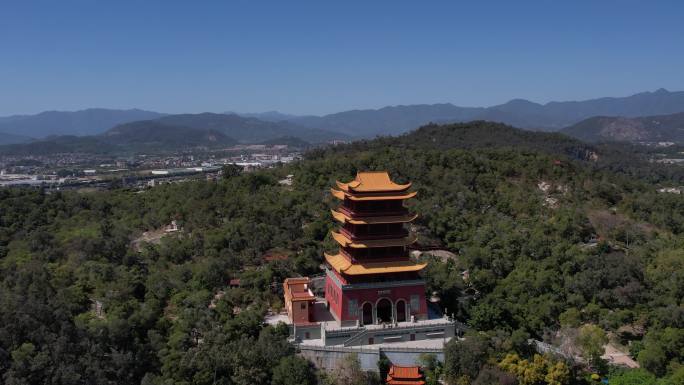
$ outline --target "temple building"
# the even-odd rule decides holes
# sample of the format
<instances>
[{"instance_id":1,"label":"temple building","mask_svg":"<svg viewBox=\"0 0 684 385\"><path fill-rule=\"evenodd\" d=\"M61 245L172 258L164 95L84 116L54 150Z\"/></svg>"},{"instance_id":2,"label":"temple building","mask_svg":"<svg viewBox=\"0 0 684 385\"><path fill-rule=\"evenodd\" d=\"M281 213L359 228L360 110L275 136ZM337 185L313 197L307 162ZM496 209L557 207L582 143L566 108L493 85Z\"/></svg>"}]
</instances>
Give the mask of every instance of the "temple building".
<instances>
[{"instance_id":1,"label":"temple building","mask_svg":"<svg viewBox=\"0 0 684 385\"><path fill-rule=\"evenodd\" d=\"M284 283L283 287L285 303L290 322L296 325L305 325L311 323L313 316L315 300L315 296L309 288L309 279L305 277L300 278L287 278Z\"/></svg>"},{"instance_id":2,"label":"temple building","mask_svg":"<svg viewBox=\"0 0 684 385\"><path fill-rule=\"evenodd\" d=\"M424 385L425 383L423 375L420 370L420 367L416 366L402 366L392 365L387 375L386 382L387 385Z\"/></svg>"},{"instance_id":3,"label":"temple building","mask_svg":"<svg viewBox=\"0 0 684 385\"><path fill-rule=\"evenodd\" d=\"M403 322L413 319L427 319L427 305L425 297L425 283L418 274L427 264L412 262L409 257L408 246L416 241L416 236L407 230L407 225L417 217L404 206L405 201L415 196L416 192L409 192L410 184L397 184L390 180L388 173L384 172L359 172L354 180L348 183L337 182L338 189L331 190L333 196L341 201L341 205L332 211L332 215L341 225L338 231L332 231L332 237L339 245L339 251L333 255L325 254L327 264L325 292L325 299L334 318L340 325L357 324L361 325Z\"/></svg>"},{"instance_id":4,"label":"temple building","mask_svg":"<svg viewBox=\"0 0 684 385\"><path fill-rule=\"evenodd\" d=\"M414 347L410 354L418 355L421 351L439 354L447 341L463 332L464 327L434 304L427 305L425 280L420 275L427 264L410 259L409 247L416 242L416 237L408 228L417 215L409 211L404 202L416 196L416 192L411 191L411 183L401 184L393 182L386 171L376 172L358 172L354 180L346 183L337 182L331 193L340 202L332 211L332 217L340 224L331 234L338 247L335 252L324 255L325 262L323 276L291 278L286 279L283 285L284 298L287 315L275 314L266 321L271 323L286 322L291 326L292 340L298 343L301 352L309 352L324 367L335 360L322 357L321 345L349 348L362 348L372 346L383 349ZM405 362L392 362L398 365L415 363L415 357ZM322 298L313 293L322 293Z\"/></svg>"}]
</instances>

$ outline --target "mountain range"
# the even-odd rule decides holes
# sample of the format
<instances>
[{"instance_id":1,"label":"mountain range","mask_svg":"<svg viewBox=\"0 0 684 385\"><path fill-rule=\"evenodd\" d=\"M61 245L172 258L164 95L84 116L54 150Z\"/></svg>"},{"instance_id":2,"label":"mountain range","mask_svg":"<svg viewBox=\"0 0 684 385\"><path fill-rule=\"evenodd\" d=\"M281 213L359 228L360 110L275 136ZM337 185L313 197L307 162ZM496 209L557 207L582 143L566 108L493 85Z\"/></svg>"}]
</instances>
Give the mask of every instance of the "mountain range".
<instances>
[{"instance_id":1,"label":"mountain range","mask_svg":"<svg viewBox=\"0 0 684 385\"><path fill-rule=\"evenodd\" d=\"M227 115L233 114L238 115L245 117L254 118L264 121L275 122L297 119L295 118L301 118L301 116L291 114L287 114L276 111L270 111L254 113L244 113L229 111L223 113Z\"/></svg>"},{"instance_id":2,"label":"mountain range","mask_svg":"<svg viewBox=\"0 0 684 385\"><path fill-rule=\"evenodd\" d=\"M322 116L308 116L289 118L288 121L306 126L338 131L358 137L372 137L380 135L396 135L416 128L430 122L438 123L461 122L475 120L483 120L499 122L530 130L556 131L596 115L633 117L670 114L684 111L684 91L674 92L660 89L653 92L645 92L626 97L607 97L583 101L553 102L540 104L521 99L515 99L503 104L490 107L461 107L450 104L392 106L374 110L353 110Z\"/></svg>"},{"instance_id":3,"label":"mountain range","mask_svg":"<svg viewBox=\"0 0 684 385\"><path fill-rule=\"evenodd\" d=\"M98 108L93 108L77 111L47 111L34 115L16 115L4 117L0 117L0 132L5 134L18 135L23 137L40 138L63 135L74 135L78 136L99 134L119 124L135 121L153 119L166 115L156 112L134 109L122 110Z\"/></svg>"},{"instance_id":4,"label":"mountain range","mask_svg":"<svg viewBox=\"0 0 684 385\"><path fill-rule=\"evenodd\" d=\"M628 142L675 142L684 143L684 113L676 113L676 114L630 118L626 117L619 117L597 116L582 121L574 125L564 128L560 132L588 142L617 141Z\"/></svg>"},{"instance_id":5,"label":"mountain range","mask_svg":"<svg viewBox=\"0 0 684 385\"><path fill-rule=\"evenodd\" d=\"M81 136L68 135L52 136L31 142L0 146L0 153L17 155L78 152L91 153L166 152L199 147L216 148L231 146L240 143L286 144L297 147L308 147L310 143L318 143L327 141L349 139L347 135L312 128L300 127L290 122L267 122L252 118L247 118L236 115L203 113L197 114L167 115L154 119L137 121L120 124L100 134Z\"/></svg>"},{"instance_id":6,"label":"mountain range","mask_svg":"<svg viewBox=\"0 0 684 385\"><path fill-rule=\"evenodd\" d=\"M29 137L25 136L12 134L2 133L0 131L0 145L12 144L19 143L24 143L32 141L33 139Z\"/></svg>"},{"instance_id":7,"label":"mountain range","mask_svg":"<svg viewBox=\"0 0 684 385\"><path fill-rule=\"evenodd\" d=\"M319 143L334 140L350 139L350 135L330 130L325 130L314 127L304 127L288 121L281 121L273 122L231 114L200 113L202 114L189 114L169 115L156 119L157 122L177 126L184 126L199 129L216 130L242 143L258 143L280 137L295 137L311 143Z\"/></svg>"},{"instance_id":8,"label":"mountain range","mask_svg":"<svg viewBox=\"0 0 684 385\"><path fill-rule=\"evenodd\" d=\"M515 99L503 104L489 107L462 107L447 103L390 106L377 109L353 110L320 116L296 116L273 111L257 113L236 114L232 113L216 114L211 113L170 115L151 111L94 109L71 112L49 111L34 115L23 115L0 117L0 143L27 142L28 137L38 139L56 135L91 136L101 134L116 126L133 122L154 120L166 124L197 129L213 130L242 143L255 143L283 137L296 138L312 143L324 142L336 139L371 138L377 136L401 134L429 123L448 123L481 120L500 122L529 130L558 131L595 116L611 116L627 118L664 115L684 112L684 91L671 92L663 89L652 92L644 92L625 97L609 97L580 101L536 103L521 99ZM667 141L667 131L660 134L659 138ZM568 128L565 132L572 135L575 131ZM645 125L642 129L647 130L651 126Z\"/></svg>"}]
</instances>

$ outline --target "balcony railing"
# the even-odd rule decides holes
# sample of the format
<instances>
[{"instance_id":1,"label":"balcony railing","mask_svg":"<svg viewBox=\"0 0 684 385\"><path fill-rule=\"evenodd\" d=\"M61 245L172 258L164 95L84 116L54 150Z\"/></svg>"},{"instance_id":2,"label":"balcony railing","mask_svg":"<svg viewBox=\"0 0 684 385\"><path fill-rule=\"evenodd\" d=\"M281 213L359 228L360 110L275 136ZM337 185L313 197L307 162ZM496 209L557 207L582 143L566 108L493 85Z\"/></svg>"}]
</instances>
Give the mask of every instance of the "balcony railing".
<instances>
[{"instance_id":1,"label":"balcony railing","mask_svg":"<svg viewBox=\"0 0 684 385\"><path fill-rule=\"evenodd\" d=\"M400 216L408 214L408 209L404 208L397 210L363 210L353 209L343 206L338 207L338 209L341 212L352 218L372 217L395 216Z\"/></svg>"},{"instance_id":2,"label":"balcony railing","mask_svg":"<svg viewBox=\"0 0 684 385\"><path fill-rule=\"evenodd\" d=\"M341 233L353 241L360 240L367 240L388 239L403 238L408 237L409 233L406 229L402 229L391 233L379 234L355 234L345 228L340 228L340 233Z\"/></svg>"}]
</instances>

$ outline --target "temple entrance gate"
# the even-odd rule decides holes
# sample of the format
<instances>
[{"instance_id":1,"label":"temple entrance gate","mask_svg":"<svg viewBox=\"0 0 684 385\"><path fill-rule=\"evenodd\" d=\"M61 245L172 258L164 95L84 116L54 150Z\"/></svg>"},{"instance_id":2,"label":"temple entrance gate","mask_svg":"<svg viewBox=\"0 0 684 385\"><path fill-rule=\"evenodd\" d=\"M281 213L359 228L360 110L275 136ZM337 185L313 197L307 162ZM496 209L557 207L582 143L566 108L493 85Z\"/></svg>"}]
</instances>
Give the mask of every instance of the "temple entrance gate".
<instances>
[{"instance_id":1,"label":"temple entrance gate","mask_svg":"<svg viewBox=\"0 0 684 385\"><path fill-rule=\"evenodd\" d=\"M393 320L393 308L392 303L388 298L383 298L378 301L376 308L376 318L378 323L391 323Z\"/></svg>"},{"instance_id":2,"label":"temple entrance gate","mask_svg":"<svg viewBox=\"0 0 684 385\"><path fill-rule=\"evenodd\" d=\"M363 304L362 309L362 324L364 325L368 325L373 324L373 307L371 303L367 302Z\"/></svg>"},{"instance_id":3,"label":"temple entrance gate","mask_svg":"<svg viewBox=\"0 0 684 385\"><path fill-rule=\"evenodd\" d=\"M396 321L399 322L404 322L407 320L406 313L406 302L403 300L398 300L396 304Z\"/></svg>"}]
</instances>

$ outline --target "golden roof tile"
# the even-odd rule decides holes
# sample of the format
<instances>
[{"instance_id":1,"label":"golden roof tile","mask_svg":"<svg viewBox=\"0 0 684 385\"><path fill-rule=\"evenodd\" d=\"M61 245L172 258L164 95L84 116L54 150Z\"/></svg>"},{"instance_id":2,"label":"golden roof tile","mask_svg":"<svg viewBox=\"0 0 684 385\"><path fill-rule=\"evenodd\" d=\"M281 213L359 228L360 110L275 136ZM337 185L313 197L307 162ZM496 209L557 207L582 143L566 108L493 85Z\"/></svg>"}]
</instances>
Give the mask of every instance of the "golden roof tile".
<instances>
[{"instance_id":1,"label":"golden roof tile","mask_svg":"<svg viewBox=\"0 0 684 385\"><path fill-rule=\"evenodd\" d=\"M425 263L416 263L409 260L366 263L360 263L354 264L341 254L331 255L326 253L325 256L326 261L338 272L348 275L357 275L378 274L391 273L412 272L416 272L423 269L428 265Z\"/></svg>"}]
</instances>

